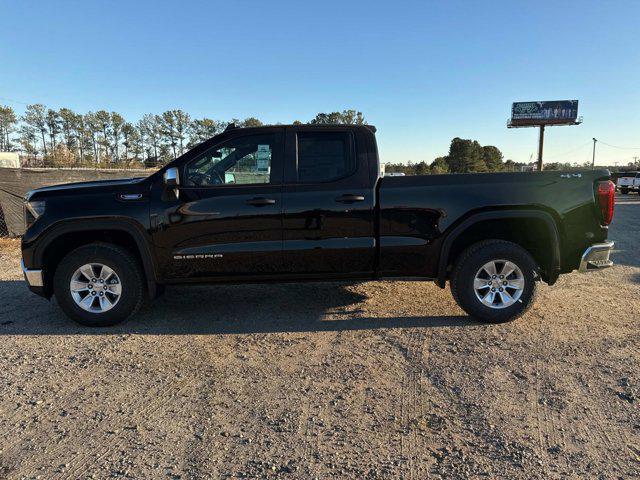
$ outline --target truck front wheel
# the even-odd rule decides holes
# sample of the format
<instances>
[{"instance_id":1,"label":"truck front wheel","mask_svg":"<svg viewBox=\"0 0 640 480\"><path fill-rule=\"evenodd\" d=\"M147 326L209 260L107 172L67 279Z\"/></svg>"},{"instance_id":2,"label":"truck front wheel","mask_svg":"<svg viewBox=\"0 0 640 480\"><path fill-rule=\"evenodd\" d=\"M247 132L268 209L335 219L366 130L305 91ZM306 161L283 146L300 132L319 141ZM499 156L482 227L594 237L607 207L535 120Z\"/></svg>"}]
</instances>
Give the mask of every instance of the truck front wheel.
<instances>
[{"instance_id":1,"label":"truck front wheel","mask_svg":"<svg viewBox=\"0 0 640 480\"><path fill-rule=\"evenodd\" d=\"M454 299L466 313L478 320L490 323L501 323L511 321L523 315L533 303L538 275L538 266L529 253L517 244L501 240L487 240L475 244L466 249L459 257L453 270L450 282L451 289Z\"/></svg>"},{"instance_id":2,"label":"truck front wheel","mask_svg":"<svg viewBox=\"0 0 640 480\"><path fill-rule=\"evenodd\" d=\"M127 250L115 245L103 243L93 243L78 248L65 256L59 264L54 274L53 289L58 303L67 316L83 325L94 327L111 326L123 321L135 313L144 301L144 287L142 271L137 261Z\"/></svg>"}]
</instances>

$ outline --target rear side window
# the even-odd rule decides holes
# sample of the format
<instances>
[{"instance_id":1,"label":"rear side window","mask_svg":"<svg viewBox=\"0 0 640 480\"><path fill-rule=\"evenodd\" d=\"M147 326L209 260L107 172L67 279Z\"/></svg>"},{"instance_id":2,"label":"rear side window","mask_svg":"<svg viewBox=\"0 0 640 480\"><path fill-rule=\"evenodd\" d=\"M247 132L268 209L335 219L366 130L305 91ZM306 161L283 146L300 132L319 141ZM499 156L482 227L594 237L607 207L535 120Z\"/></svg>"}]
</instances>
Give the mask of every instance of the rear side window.
<instances>
[{"instance_id":1,"label":"rear side window","mask_svg":"<svg viewBox=\"0 0 640 480\"><path fill-rule=\"evenodd\" d=\"M344 177L354 172L356 168L351 139L351 135L346 132L314 132L310 133L297 133L297 167L298 181L306 183L327 182Z\"/></svg>"}]
</instances>

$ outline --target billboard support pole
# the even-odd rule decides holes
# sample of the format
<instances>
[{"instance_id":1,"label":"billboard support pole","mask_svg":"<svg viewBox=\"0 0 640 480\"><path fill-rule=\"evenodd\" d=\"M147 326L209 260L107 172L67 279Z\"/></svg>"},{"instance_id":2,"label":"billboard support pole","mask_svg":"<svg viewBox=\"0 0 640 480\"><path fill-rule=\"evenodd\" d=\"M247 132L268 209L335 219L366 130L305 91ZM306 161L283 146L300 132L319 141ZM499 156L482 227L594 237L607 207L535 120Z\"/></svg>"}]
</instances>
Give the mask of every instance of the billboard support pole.
<instances>
[{"instance_id":1,"label":"billboard support pole","mask_svg":"<svg viewBox=\"0 0 640 480\"><path fill-rule=\"evenodd\" d=\"M538 155L537 162L535 167L539 172L543 172L543 151L545 126L572 125L578 125L582 123L582 117L577 116L578 108L578 100L560 100L558 101L514 102L511 109L511 117L507 122L507 128L535 127L539 127L539 136ZM595 138L594 140L594 153L595 151Z\"/></svg>"},{"instance_id":2,"label":"billboard support pole","mask_svg":"<svg viewBox=\"0 0 640 480\"><path fill-rule=\"evenodd\" d=\"M593 147L592 164L592 171L595 167L595 152L597 139L595 138L593 138Z\"/></svg>"},{"instance_id":3,"label":"billboard support pole","mask_svg":"<svg viewBox=\"0 0 640 480\"><path fill-rule=\"evenodd\" d=\"M540 125L539 140L538 158L537 163L537 168L539 172L542 172L543 168L543 151L544 135L545 125Z\"/></svg>"}]
</instances>

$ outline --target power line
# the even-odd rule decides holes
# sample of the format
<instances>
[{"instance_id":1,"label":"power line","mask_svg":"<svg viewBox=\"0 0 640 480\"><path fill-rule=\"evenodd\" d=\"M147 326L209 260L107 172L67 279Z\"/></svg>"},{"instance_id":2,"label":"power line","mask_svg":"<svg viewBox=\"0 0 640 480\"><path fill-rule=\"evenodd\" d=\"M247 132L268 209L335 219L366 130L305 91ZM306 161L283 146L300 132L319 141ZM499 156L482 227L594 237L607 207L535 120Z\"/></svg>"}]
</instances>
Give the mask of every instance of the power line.
<instances>
[{"instance_id":1,"label":"power line","mask_svg":"<svg viewBox=\"0 0 640 480\"><path fill-rule=\"evenodd\" d=\"M613 145L607 143L600 140L598 140L598 142L604 145L615 148L621 149L640 150L640 147L625 147Z\"/></svg>"},{"instance_id":2,"label":"power line","mask_svg":"<svg viewBox=\"0 0 640 480\"><path fill-rule=\"evenodd\" d=\"M583 148L591 143L591 139L585 143L579 146L564 152L551 155L545 156L546 159L551 158L557 158L555 157L566 155L577 151Z\"/></svg>"},{"instance_id":3,"label":"power line","mask_svg":"<svg viewBox=\"0 0 640 480\"><path fill-rule=\"evenodd\" d=\"M8 98L4 97L0 97L0 100L3 101L11 103L15 103L25 105L31 105L28 103L24 102L13 99Z\"/></svg>"}]
</instances>

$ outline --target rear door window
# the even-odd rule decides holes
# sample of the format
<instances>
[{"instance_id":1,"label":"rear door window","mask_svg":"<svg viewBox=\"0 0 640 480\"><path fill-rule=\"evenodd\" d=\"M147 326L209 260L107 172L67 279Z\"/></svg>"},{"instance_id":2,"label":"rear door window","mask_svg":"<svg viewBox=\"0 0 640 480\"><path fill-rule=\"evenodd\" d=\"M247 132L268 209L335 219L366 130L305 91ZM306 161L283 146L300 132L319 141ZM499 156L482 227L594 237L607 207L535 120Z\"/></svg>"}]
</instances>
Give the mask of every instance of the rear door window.
<instances>
[{"instance_id":1,"label":"rear door window","mask_svg":"<svg viewBox=\"0 0 640 480\"><path fill-rule=\"evenodd\" d=\"M356 166L351 134L347 132L300 132L297 136L297 177L299 182L310 183L330 182L347 176L355 172Z\"/></svg>"}]
</instances>

